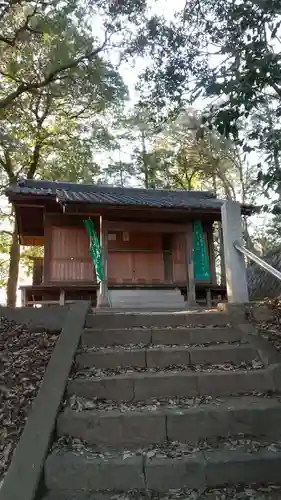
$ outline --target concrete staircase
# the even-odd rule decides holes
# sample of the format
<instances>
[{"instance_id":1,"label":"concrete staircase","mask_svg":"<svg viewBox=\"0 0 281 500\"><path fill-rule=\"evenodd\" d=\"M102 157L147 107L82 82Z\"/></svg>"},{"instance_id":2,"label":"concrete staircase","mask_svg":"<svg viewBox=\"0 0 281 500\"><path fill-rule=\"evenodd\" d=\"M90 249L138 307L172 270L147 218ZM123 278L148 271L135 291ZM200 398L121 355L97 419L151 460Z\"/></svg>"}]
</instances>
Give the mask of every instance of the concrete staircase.
<instances>
[{"instance_id":1,"label":"concrete staircase","mask_svg":"<svg viewBox=\"0 0 281 500\"><path fill-rule=\"evenodd\" d=\"M45 463L46 500L92 500L98 498L114 498L116 492L138 491L134 498L140 498L143 491L160 499L168 490L185 489L202 491L209 488L227 485L276 482L280 481L281 456L281 404L278 397L272 395L272 380L257 351L226 314L214 313L167 314L101 314L89 315L71 379L68 384L65 405L57 419L57 439Z\"/></svg>"},{"instance_id":2,"label":"concrete staircase","mask_svg":"<svg viewBox=\"0 0 281 500\"><path fill-rule=\"evenodd\" d=\"M126 309L132 309L161 310L170 310L183 309L185 306L185 302L184 297L178 289L160 289L156 290L142 289L125 289L121 290L115 289L110 291L110 295L113 308Z\"/></svg>"}]
</instances>

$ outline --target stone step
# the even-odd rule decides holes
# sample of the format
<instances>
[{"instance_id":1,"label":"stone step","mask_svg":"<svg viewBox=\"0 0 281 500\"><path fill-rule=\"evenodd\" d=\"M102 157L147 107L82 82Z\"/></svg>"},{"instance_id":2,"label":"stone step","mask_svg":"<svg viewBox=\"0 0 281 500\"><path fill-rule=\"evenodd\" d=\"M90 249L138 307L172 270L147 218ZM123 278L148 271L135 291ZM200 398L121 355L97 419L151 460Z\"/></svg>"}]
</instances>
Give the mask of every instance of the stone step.
<instances>
[{"instance_id":1,"label":"stone step","mask_svg":"<svg viewBox=\"0 0 281 500\"><path fill-rule=\"evenodd\" d=\"M90 367L101 368L134 367L147 368L160 367L164 368L170 366L205 364L220 364L227 362L238 364L252 360L258 356L257 352L254 348L247 344L237 345L233 345L221 344L223 345L199 347L170 347L164 346L145 348L133 348L128 349L116 348L103 349L83 352L77 355L75 361L78 368L85 368Z\"/></svg>"},{"instance_id":2,"label":"stone step","mask_svg":"<svg viewBox=\"0 0 281 500\"><path fill-rule=\"evenodd\" d=\"M170 290L160 289L161 290L143 289L117 289L113 290L110 290L111 303L113 308L128 309L137 308L135 309L143 308L150 309L155 308L164 310L168 308L181 310L185 308L185 302L184 297L179 290L175 289Z\"/></svg>"},{"instance_id":3,"label":"stone step","mask_svg":"<svg viewBox=\"0 0 281 500\"><path fill-rule=\"evenodd\" d=\"M214 370L203 371L179 370L178 371L172 370L161 371L153 373L147 372L138 373L133 371L119 375L88 378L79 378L70 380L67 386L67 392L70 396L74 394L81 397L106 399L118 401L149 401L153 398L186 397L191 397L204 395L215 396L226 396L240 394L250 393L254 391L265 392L270 390L274 390L273 372L267 369L260 369L258 370L236 370L232 371Z\"/></svg>"},{"instance_id":4,"label":"stone step","mask_svg":"<svg viewBox=\"0 0 281 500\"><path fill-rule=\"evenodd\" d=\"M281 488L280 484L276 485L272 484L249 484L251 485L238 486L232 485L227 487L215 488L208 488L203 491L188 488L184 488L173 490L169 490L165 492L153 492L153 500L185 500L190 499L195 500L227 500L225 499L238 500L280 500L281 496ZM145 491L136 491L132 490L125 493L113 491L90 493L86 491L72 491L68 490L58 492L50 491L42 500L150 500L151 496L149 492Z\"/></svg>"},{"instance_id":5,"label":"stone step","mask_svg":"<svg viewBox=\"0 0 281 500\"><path fill-rule=\"evenodd\" d=\"M87 315L85 327L89 328L106 329L116 329L137 327L141 328L142 327L184 326L202 326L225 325L231 323L230 316L226 313L214 311L210 312L206 311L200 312L177 311L173 313L157 312L153 312L149 313L145 312L112 313L108 312L95 312L97 313Z\"/></svg>"},{"instance_id":6,"label":"stone step","mask_svg":"<svg viewBox=\"0 0 281 500\"><path fill-rule=\"evenodd\" d=\"M179 452L169 456L165 451L159 450L154 453L153 449L143 454L125 451L99 454L94 452L89 448L75 450L63 449L54 450L48 457L45 464L45 481L47 489L59 492L64 491L76 491L79 499L78 493L87 490L89 492L109 490L121 491L149 489L158 492L165 492L171 489L187 488L202 489L209 487L218 487L224 485L241 485L253 483L276 483L280 480L281 452L270 445L256 450L246 446L241 446L237 449L230 449L224 446L218 449L193 452L185 452L179 446Z\"/></svg>"},{"instance_id":7,"label":"stone step","mask_svg":"<svg viewBox=\"0 0 281 500\"><path fill-rule=\"evenodd\" d=\"M237 329L231 327L219 328L154 328L144 328L118 329L117 327L114 329L105 330L93 329L85 329L82 338L82 344L87 347L97 347L118 345L141 344L146 345L150 344L159 345L183 345L202 344L224 342L232 342L241 341L243 337L243 333Z\"/></svg>"},{"instance_id":8,"label":"stone step","mask_svg":"<svg viewBox=\"0 0 281 500\"><path fill-rule=\"evenodd\" d=\"M211 402L197 406L170 408L164 406L153 412L149 406L141 410L129 410L125 411L120 409L95 411L88 410L79 412L75 411L68 407L59 415L57 423L57 433L59 437L65 435L81 439L91 445L116 448L125 447L147 446L161 443L177 441L197 445L202 440L241 434L274 438L281 438L281 403L275 399L245 396L240 398L234 398L219 402Z\"/></svg>"}]
</instances>

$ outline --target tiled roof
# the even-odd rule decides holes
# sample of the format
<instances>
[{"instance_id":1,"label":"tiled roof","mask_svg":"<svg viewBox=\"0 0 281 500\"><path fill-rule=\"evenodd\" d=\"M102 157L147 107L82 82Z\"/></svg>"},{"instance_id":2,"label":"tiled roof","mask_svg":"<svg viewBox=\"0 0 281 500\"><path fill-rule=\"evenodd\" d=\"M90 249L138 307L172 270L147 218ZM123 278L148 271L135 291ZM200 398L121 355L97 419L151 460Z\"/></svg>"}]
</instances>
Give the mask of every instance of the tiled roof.
<instances>
[{"instance_id":1,"label":"tiled roof","mask_svg":"<svg viewBox=\"0 0 281 500\"><path fill-rule=\"evenodd\" d=\"M65 182L30 180L22 180L17 184L11 185L7 190L6 194L12 201L16 195L22 195L47 198L51 198L60 203L81 203L122 206L143 206L159 208L211 209L220 210L224 200L218 200L212 192L176 190L173 191L153 189L144 189L125 187L114 187L106 185L95 185L77 184Z\"/></svg>"},{"instance_id":2,"label":"tiled roof","mask_svg":"<svg viewBox=\"0 0 281 500\"><path fill-rule=\"evenodd\" d=\"M139 206L175 208L200 208L202 207L217 208L221 207L221 202L214 197L205 195L207 193L192 193L184 191L173 191L151 190L128 188L100 188L94 191L79 191L57 190L57 197L58 201L65 203L75 202L80 203L87 203L113 205L134 206Z\"/></svg>"},{"instance_id":3,"label":"tiled roof","mask_svg":"<svg viewBox=\"0 0 281 500\"><path fill-rule=\"evenodd\" d=\"M218 200L212 193L208 192L176 190L174 191L151 189L126 188L101 185L89 185L50 181L36 181L26 180L10 186L7 191L7 195L12 199L14 195L21 195L47 197L53 198L62 203L87 203L109 205L138 206L142 206L170 208L220 208L222 201Z\"/></svg>"}]
</instances>

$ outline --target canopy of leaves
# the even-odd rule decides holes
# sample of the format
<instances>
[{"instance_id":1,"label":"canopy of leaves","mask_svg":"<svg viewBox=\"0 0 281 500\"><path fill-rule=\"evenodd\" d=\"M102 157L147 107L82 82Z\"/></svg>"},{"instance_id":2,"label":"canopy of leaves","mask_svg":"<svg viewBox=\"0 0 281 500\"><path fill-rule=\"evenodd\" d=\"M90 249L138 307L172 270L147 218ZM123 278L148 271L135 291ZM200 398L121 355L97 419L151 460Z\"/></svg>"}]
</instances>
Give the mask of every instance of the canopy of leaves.
<instances>
[{"instance_id":1,"label":"canopy of leaves","mask_svg":"<svg viewBox=\"0 0 281 500\"><path fill-rule=\"evenodd\" d=\"M277 163L277 153L280 149L281 138L279 125L281 113L281 6L280 0L270 0L263 2L255 0L242 1L218 0L187 0L183 8L170 23L160 17L149 20L141 28L136 44L139 45L141 53L147 52L153 56L153 61L142 75L141 84L146 100L164 116L172 109L178 111L185 102L193 103L198 97L207 99L208 108L204 122L210 127L214 126L221 135L242 141L245 153L257 148L263 148L264 160L267 164L268 169L262 169L259 178L270 188L279 189L281 178L280 169ZM250 128L250 133L245 138L245 127L248 128L252 115L258 113L263 117L259 122L259 126ZM268 104L274 121L264 123L265 108Z\"/></svg>"},{"instance_id":2,"label":"canopy of leaves","mask_svg":"<svg viewBox=\"0 0 281 500\"><path fill-rule=\"evenodd\" d=\"M122 53L124 41L129 39L133 25L147 6L144 0L126 0L110 2L103 0L33 0L4 0L0 5L0 164L1 186L3 190L9 182L14 182L21 176L33 177L40 176L50 179L91 182L98 179L100 168L96 159L96 153L113 147L113 142L109 129L112 113L116 113L127 97L127 89L118 71L110 61L109 52L114 44ZM4 246L6 241L2 232L1 241ZM15 260L10 270L19 264ZM17 279L17 272L13 272L14 281ZM14 283L12 294L17 289Z\"/></svg>"},{"instance_id":3,"label":"canopy of leaves","mask_svg":"<svg viewBox=\"0 0 281 500\"><path fill-rule=\"evenodd\" d=\"M75 0L66 1L60 0L4 0L0 7L0 76L1 80L0 95L0 104L1 116L5 115L5 110L16 102L21 95L41 89L48 89L51 83L60 95L64 87L71 84L73 103L78 96L81 100L82 89L89 96L90 91L95 97L97 86L104 71L108 74L106 80L110 80L110 75L114 79L116 75L103 65L100 58L109 48L111 39L118 34L118 42L122 48L123 37L128 36L130 24L145 8L146 4L144 0L126 0L114 2L108 2L104 0L86 0L82 2ZM108 85L101 90L107 93L107 98L116 91L116 85ZM96 31L100 36L93 35Z\"/></svg>"},{"instance_id":4,"label":"canopy of leaves","mask_svg":"<svg viewBox=\"0 0 281 500\"><path fill-rule=\"evenodd\" d=\"M10 181L22 175L32 178L40 167L45 177L64 178L64 173L73 180L88 178L97 173L97 165L93 158L97 148L108 147L111 138L107 131L105 116L108 110L121 105L127 95L127 91L118 72L105 58L105 50L108 46L110 37L122 28L122 21L140 13L145 3L128 1L113 3L90 0L82 3L75 0L68 2L58 1L31 1L20 0L3 2L0 7L0 119L0 164ZM89 15L95 15L95 21L102 20L101 41L93 33L93 20Z\"/></svg>"},{"instance_id":5,"label":"canopy of leaves","mask_svg":"<svg viewBox=\"0 0 281 500\"><path fill-rule=\"evenodd\" d=\"M236 2L219 0L187 0L183 9L172 22L168 23L162 18L156 18L147 22L146 31L142 30L143 45L154 55L152 67L146 69L144 80L149 84L158 103L164 105L170 99L177 103L183 98L191 99L198 96L197 90L201 95L225 97L219 107L216 124L220 131L227 135L236 131L232 126L239 116L248 114L251 109L264 100L264 92L268 90L279 100L281 96L280 57L280 39L281 21L279 17L281 13L281 6L279 0L270 0L266 2L258 2L254 0Z\"/></svg>"}]
</instances>

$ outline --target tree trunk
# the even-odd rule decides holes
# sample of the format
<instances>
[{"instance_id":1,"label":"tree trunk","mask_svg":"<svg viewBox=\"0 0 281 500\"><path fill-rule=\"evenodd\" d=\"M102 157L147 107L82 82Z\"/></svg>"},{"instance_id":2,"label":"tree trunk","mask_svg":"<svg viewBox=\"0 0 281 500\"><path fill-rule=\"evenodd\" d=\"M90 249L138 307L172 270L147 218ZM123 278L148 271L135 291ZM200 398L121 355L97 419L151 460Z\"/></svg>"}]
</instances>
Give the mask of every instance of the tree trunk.
<instances>
[{"instance_id":1,"label":"tree trunk","mask_svg":"<svg viewBox=\"0 0 281 500\"><path fill-rule=\"evenodd\" d=\"M9 271L9 275L7 283L7 305L10 307L16 307L17 292L18 278L19 273L20 253L20 245L18 239L18 234L16 220L14 222L14 226L9 256L10 256Z\"/></svg>"},{"instance_id":2,"label":"tree trunk","mask_svg":"<svg viewBox=\"0 0 281 500\"><path fill-rule=\"evenodd\" d=\"M15 215L14 213L14 226L11 245L9 255L10 259L9 266L9 274L6 291L7 299L7 305L10 307L16 307L18 278L19 276L20 254L20 246L18 236L18 230ZM34 147L31 161L30 162L30 167L27 173L27 179L33 179L40 159L40 153L42 146L42 142L37 142ZM9 150L4 150L5 160L4 168L9 179L9 184L16 183L18 179L16 174L12 159L10 156ZM47 116L48 102L47 104L46 112L38 124L38 139L39 137L39 133L42 128L43 121Z\"/></svg>"},{"instance_id":3,"label":"tree trunk","mask_svg":"<svg viewBox=\"0 0 281 500\"><path fill-rule=\"evenodd\" d=\"M150 186L149 177L149 168L147 162L146 153L145 136L144 131L141 131L141 136L142 152L141 152L143 164L143 168L145 180L144 183L145 183L145 187L147 190Z\"/></svg>"}]
</instances>

